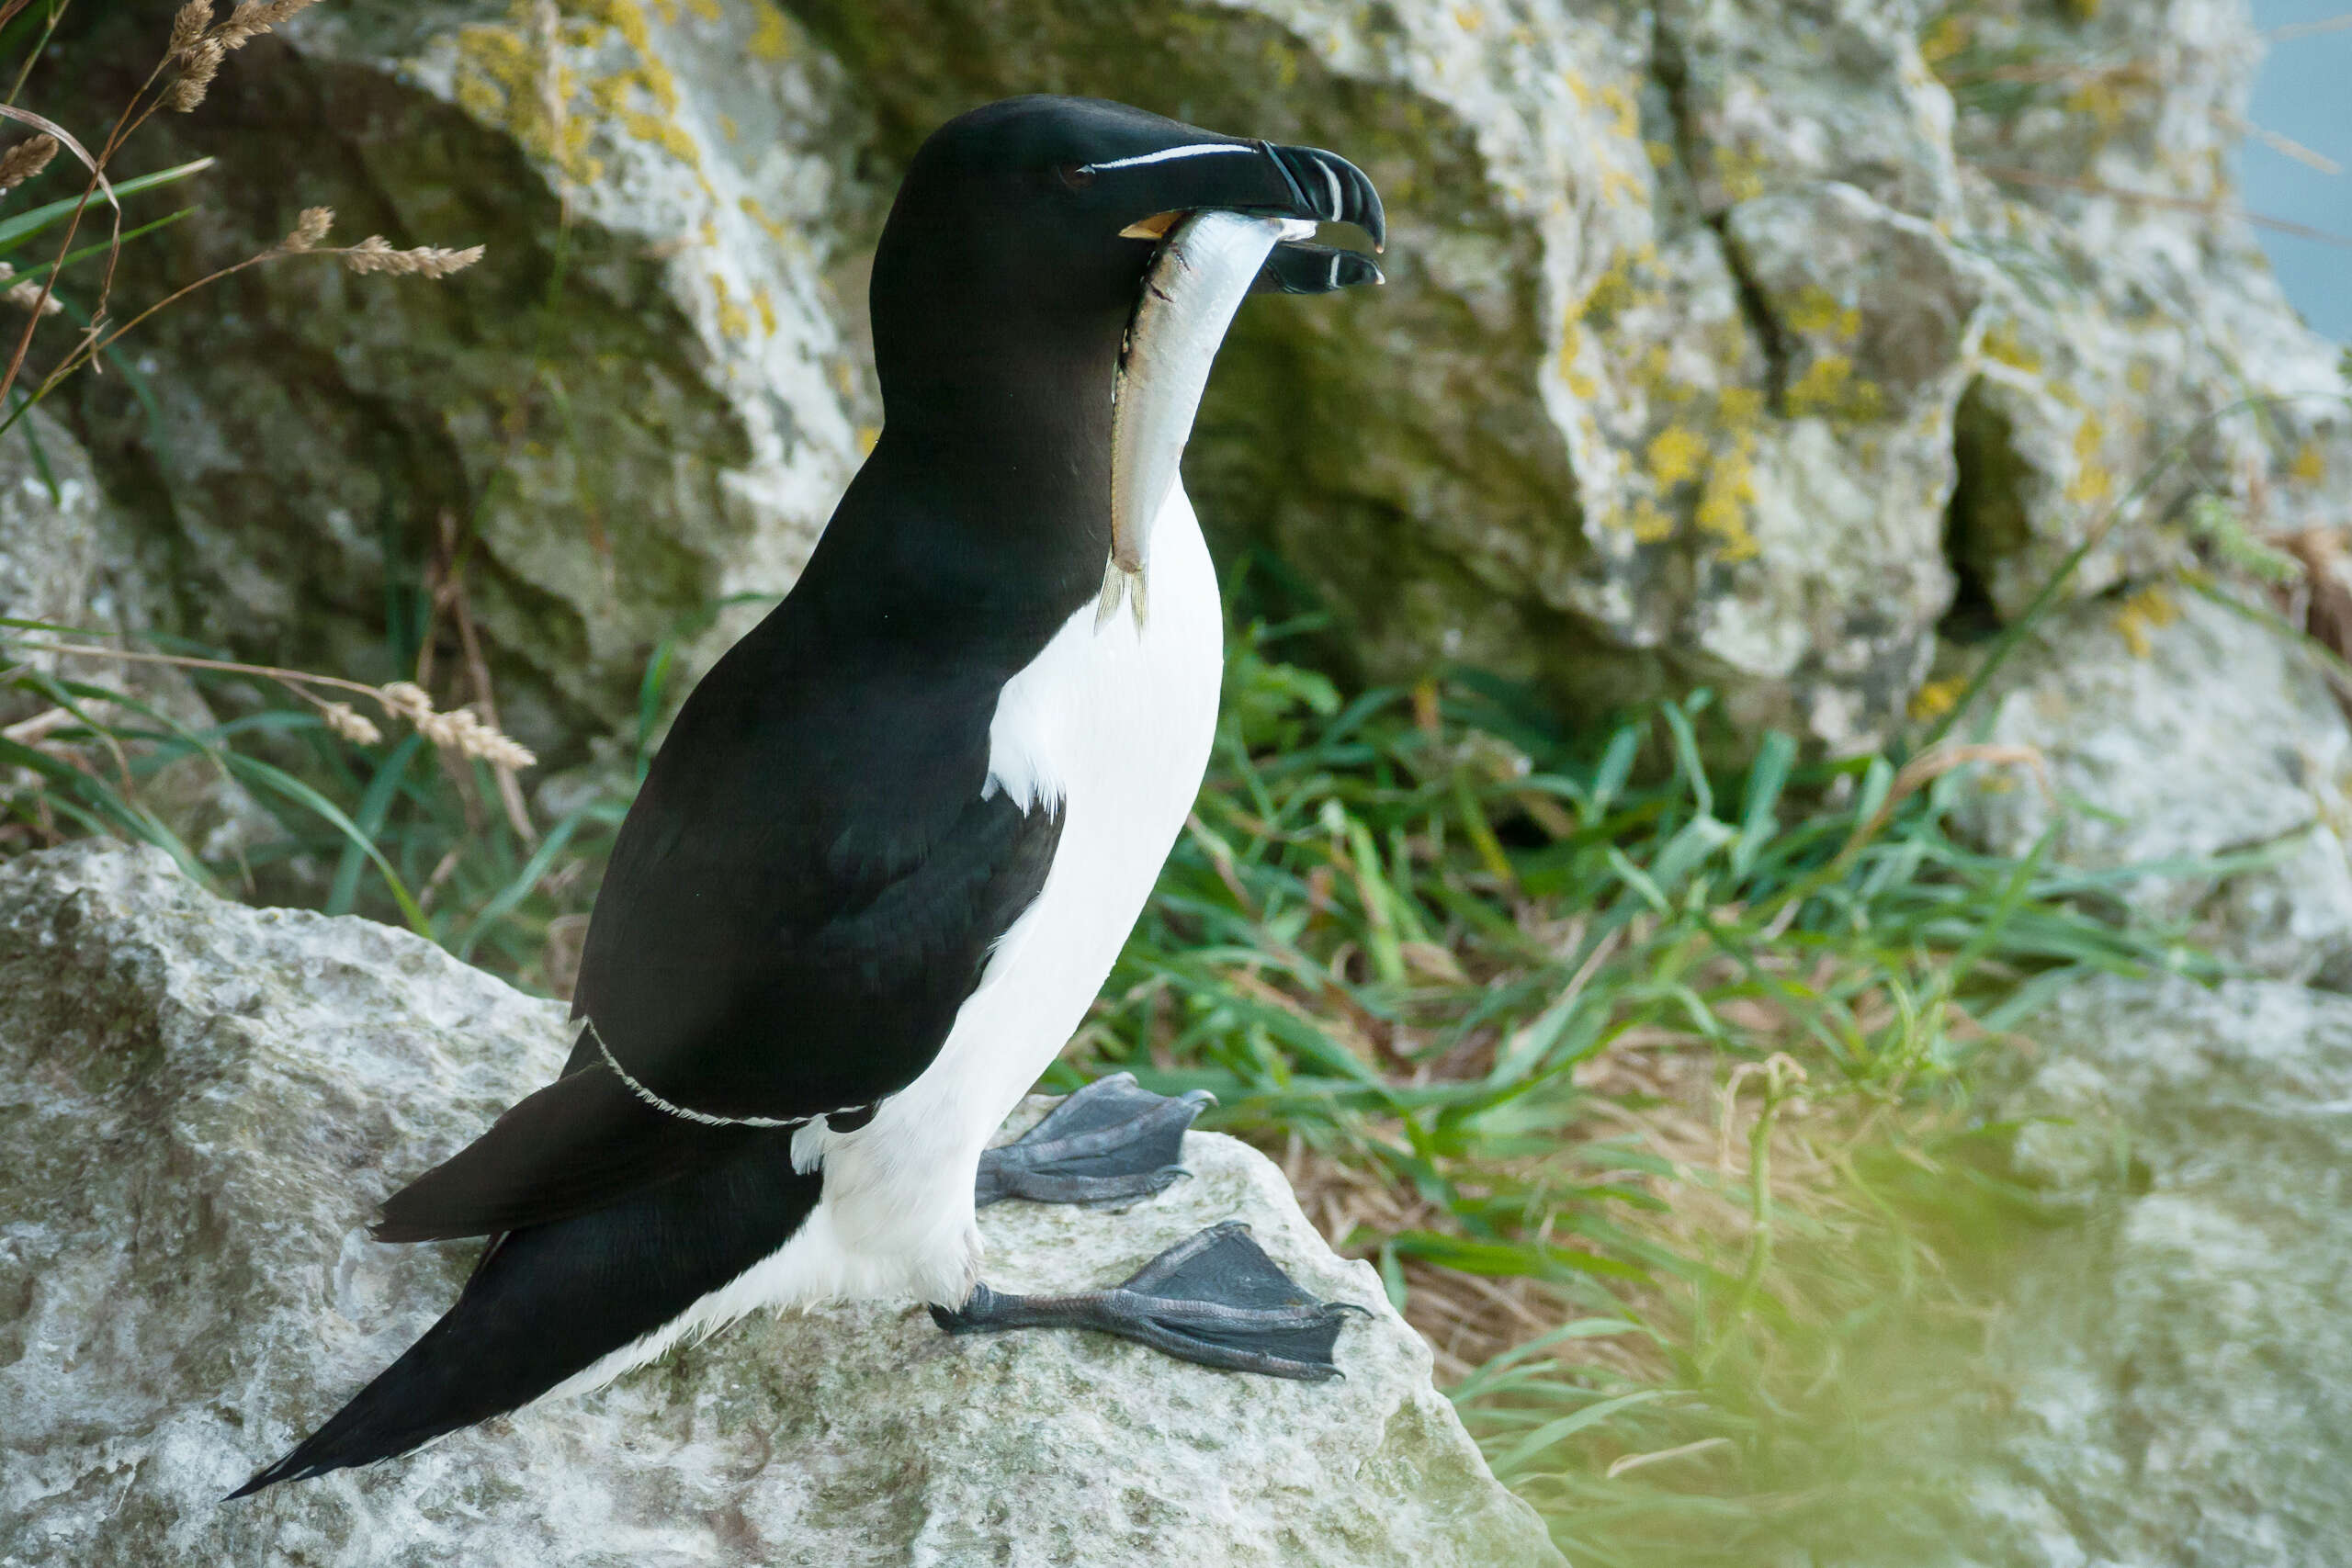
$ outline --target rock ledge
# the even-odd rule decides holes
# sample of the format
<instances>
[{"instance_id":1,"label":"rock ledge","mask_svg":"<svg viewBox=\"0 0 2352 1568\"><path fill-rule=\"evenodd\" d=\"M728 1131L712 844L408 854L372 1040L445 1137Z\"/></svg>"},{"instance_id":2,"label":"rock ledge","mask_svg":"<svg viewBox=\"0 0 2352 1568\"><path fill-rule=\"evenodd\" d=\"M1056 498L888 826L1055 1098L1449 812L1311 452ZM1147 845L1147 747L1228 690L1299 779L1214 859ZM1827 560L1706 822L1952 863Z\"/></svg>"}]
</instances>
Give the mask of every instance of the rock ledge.
<instances>
[{"instance_id":1,"label":"rock ledge","mask_svg":"<svg viewBox=\"0 0 2352 1568\"><path fill-rule=\"evenodd\" d=\"M984 1214L995 1282L1033 1291L1114 1281L1176 1238L1238 1216L1306 1287L1374 1313L1340 1340L1345 1382L1316 1386L1206 1371L1101 1336L1035 1333L950 1339L915 1309L865 1305L747 1322L600 1392L460 1433L411 1458L222 1506L219 1497L407 1345L454 1296L472 1249L377 1247L359 1226L373 1198L463 1143L561 1061L561 1009L526 998L407 934L365 921L224 904L185 882L158 852L82 844L0 866L0 1564L979 1564L1395 1565L1513 1568L1559 1562L1533 1512L1496 1483L1431 1380L1428 1351L1386 1305L1373 1271L1329 1252L1269 1162L1230 1138L1193 1134L1185 1150L1195 1179L1117 1214L1007 1202Z\"/></svg>"}]
</instances>

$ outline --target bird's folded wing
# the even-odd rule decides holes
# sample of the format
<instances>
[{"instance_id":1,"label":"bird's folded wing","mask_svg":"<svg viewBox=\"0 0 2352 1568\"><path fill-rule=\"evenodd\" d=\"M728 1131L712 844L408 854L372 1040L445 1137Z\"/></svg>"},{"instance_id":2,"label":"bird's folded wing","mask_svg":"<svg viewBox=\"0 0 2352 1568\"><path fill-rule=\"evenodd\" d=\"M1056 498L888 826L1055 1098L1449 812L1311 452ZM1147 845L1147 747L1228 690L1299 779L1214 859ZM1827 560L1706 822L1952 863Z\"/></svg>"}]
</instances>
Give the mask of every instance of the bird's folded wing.
<instances>
[{"instance_id":1,"label":"bird's folded wing","mask_svg":"<svg viewBox=\"0 0 2352 1568\"><path fill-rule=\"evenodd\" d=\"M658 1110L631 1092L608 1067L598 1062L557 1080L511 1107L481 1138L385 1201L373 1234L379 1242L416 1242L491 1234L577 1217L671 1178L698 1169L738 1151L762 1130L746 1127L690 1126Z\"/></svg>"},{"instance_id":2,"label":"bird's folded wing","mask_svg":"<svg viewBox=\"0 0 2352 1568\"><path fill-rule=\"evenodd\" d=\"M1059 808L976 794L919 855L843 874L730 847L723 833L695 840L729 852L675 851L657 865L620 863L595 916L605 929L577 993L583 1028L564 1077L514 1106L480 1139L387 1201L376 1234L385 1241L411 1241L488 1234L573 1217L733 1155L751 1138L789 1139L797 1122L869 1107L913 1080L936 1055L997 940L1038 894L1059 835ZM781 870L799 872L789 889L770 886Z\"/></svg>"}]
</instances>

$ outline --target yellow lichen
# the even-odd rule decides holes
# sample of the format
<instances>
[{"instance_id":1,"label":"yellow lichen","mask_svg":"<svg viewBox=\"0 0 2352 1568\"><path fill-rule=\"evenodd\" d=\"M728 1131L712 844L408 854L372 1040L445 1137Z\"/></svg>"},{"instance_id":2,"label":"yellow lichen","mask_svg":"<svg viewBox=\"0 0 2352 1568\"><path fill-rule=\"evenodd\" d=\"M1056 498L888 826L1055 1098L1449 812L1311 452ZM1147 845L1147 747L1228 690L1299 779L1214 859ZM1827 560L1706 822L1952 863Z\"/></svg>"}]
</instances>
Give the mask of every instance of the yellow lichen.
<instances>
[{"instance_id":1,"label":"yellow lichen","mask_svg":"<svg viewBox=\"0 0 2352 1568\"><path fill-rule=\"evenodd\" d=\"M1840 355L1825 355L1815 359L1788 389L1786 402L1792 417L1818 415L1843 422L1866 423L1884 414L1884 393L1872 383L1857 378L1852 359Z\"/></svg>"},{"instance_id":2,"label":"yellow lichen","mask_svg":"<svg viewBox=\"0 0 2352 1568\"><path fill-rule=\"evenodd\" d=\"M788 58L792 52L792 39L786 20L772 0L755 0L756 20L746 48L752 58L765 62L777 62Z\"/></svg>"},{"instance_id":3,"label":"yellow lichen","mask_svg":"<svg viewBox=\"0 0 2352 1568\"><path fill-rule=\"evenodd\" d=\"M1736 432L1753 427L1762 416L1766 403L1761 389L1747 387L1733 387L1723 389L1718 397L1718 417L1726 427Z\"/></svg>"},{"instance_id":4,"label":"yellow lichen","mask_svg":"<svg viewBox=\"0 0 2352 1568\"><path fill-rule=\"evenodd\" d=\"M688 0L688 8L695 16L702 20L715 22L723 19L723 9L717 0Z\"/></svg>"},{"instance_id":5,"label":"yellow lichen","mask_svg":"<svg viewBox=\"0 0 2352 1568\"><path fill-rule=\"evenodd\" d=\"M1786 308L1786 321L1791 330L1807 335L1829 334L1842 341L1850 341L1860 334L1862 317L1858 307L1844 305L1818 285L1806 287Z\"/></svg>"},{"instance_id":6,"label":"yellow lichen","mask_svg":"<svg viewBox=\"0 0 2352 1568\"><path fill-rule=\"evenodd\" d=\"M1588 291L1574 314L1577 319L1597 320L1598 324L1605 324L1609 318L1632 302L1634 293L1626 258L1620 257L1600 276Z\"/></svg>"},{"instance_id":7,"label":"yellow lichen","mask_svg":"<svg viewBox=\"0 0 2352 1568\"><path fill-rule=\"evenodd\" d=\"M1963 675L1926 682L1913 696L1908 705L1909 716L1916 720L1928 721L1940 717L1951 710L1967 686L1969 678Z\"/></svg>"},{"instance_id":8,"label":"yellow lichen","mask_svg":"<svg viewBox=\"0 0 2352 1568\"><path fill-rule=\"evenodd\" d=\"M1710 160L1714 177L1726 198L1735 203L1747 200L1762 195L1765 189L1764 175L1770 160L1761 149L1751 147L1715 147L1712 149Z\"/></svg>"},{"instance_id":9,"label":"yellow lichen","mask_svg":"<svg viewBox=\"0 0 2352 1568\"><path fill-rule=\"evenodd\" d=\"M720 332L725 337L741 338L749 335L751 316L742 305L734 299L724 277L713 273L711 281Z\"/></svg>"},{"instance_id":10,"label":"yellow lichen","mask_svg":"<svg viewBox=\"0 0 2352 1568\"><path fill-rule=\"evenodd\" d=\"M1720 457L1712 467L1692 518L1699 528L1720 542L1719 558L1731 563L1754 558L1759 549L1747 521L1756 500L1752 455L1756 437L1745 433L1736 436L1731 449Z\"/></svg>"},{"instance_id":11,"label":"yellow lichen","mask_svg":"<svg viewBox=\"0 0 2352 1568\"><path fill-rule=\"evenodd\" d=\"M2103 428L2097 417L2086 413L2078 424L2072 446L2077 464L2076 472L2064 490L2065 500L2079 505L2095 505L2106 500L2113 492L2113 475L2097 460L2104 437Z\"/></svg>"},{"instance_id":12,"label":"yellow lichen","mask_svg":"<svg viewBox=\"0 0 2352 1568\"><path fill-rule=\"evenodd\" d=\"M1673 164L1676 155L1670 143L1661 140L1652 139L1645 141L1644 146L1645 152L1653 167L1663 170Z\"/></svg>"},{"instance_id":13,"label":"yellow lichen","mask_svg":"<svg viewBox=\"0 0 2352 1568\"><path fill-rule=\"evenodd\" d=\"M1602 87L1599 95L1600 102L1611 115L1611 129L1620 136L1630 140L1637 137L1639 130L1638 107L1633 94L1623 85L1611 83Z\"/></svg>"},{"instance_id":14,"label":"yellow lichen","mask_svg":"<svg viewBox=\"0 0 2352 1568\"><path fill-rule=\"evenodd\" d=\"M633 138L659 145L682 161L700 168L700 148L689 133L674 121L639 111L624 110L619 118L623 127Z\"/></svg>"},{"instance_id":15,"label":"yellow lichen","mask_svg":"<svg viewBox=\"0 0 2352 1568\"><path fill-rule=\"evenodd\" d=\"M772 335L776 332L778 319L772 295L764 286L755 288L752 297L752 305L760 319L764 334Z\"/></svg>"},{"instance_id":16,"label":"yellow lichen","mask_svg":"<svg viewBox=\"0 0 2352 1568\"><path fill-rule=\"evenodd\" d=\"M2306 484L2318 484L2326 477L2326 460L2317 442L2306 442L2288 465L2288 474L2291 479Z\"/></svg>"},{"instance_id":17,"label":"yellow lichen","mask_svg":"<svg viewBox=\"0 0 2352 1568\"><path fill-rule=\"evenodd\" d=\"M506 24L477 24L458 29L455 90L459 105L481 120L507 129L532 154L553 162L571 178L594 181L602 169L585 152L595 131L608 127L663 147L700 170L699 150L675 118L680 96L673 73L654 51L647 11L637 0L563 0L551 49L540 31L539 11L527 0L514 0ZM624 69L586 79L563 62L564 51L601 51L615 34L628 45L633 62ZM664 20L676 20L675 0L658 0Z\"/></svg>"},{"instance_id":18,"label":"yellow lichen","mask_svg":"<svg viewBox=\"0 0 2352 1568\"><path fill-rule=\"evenodd\" d=\"M1287 90L1296 85L1300 69L1296 54L1279 40L1270 38L1263 46L1261 55L1267 72L1279 90Z\"/></svg>"},{"instance_id":19,"label":"yellow lichen","mask_svg":"<svg viewBox=\"0 0 2352 1568\"><path fill-rule=\"evenodd\" d=\"M739 201L740 209L768 235L773 242L782 245L786 241L786 230L784 224L771 218L753 197L745 194Z\"/></svg>"},{"instance_id":20,"label":"yellow lichen","mask_svg":"<svg viewBox=\"0 0 2352 1568\"><path fill-rule=\"evenodd\" d=\"M1630 531L1637 543L1650 545L1661 543L1672 537L1677 525L1674 518L1660 509L1654 501L1644 497L1635 503L1629 523Z\"/></svg>"},{"instance_id":21,"label":"yellow lichen","mask_svg":"<svg viewBox=\"0 0 2352 1568\"><path fill-rule=\"evenodd\" d=\"M2162 585L2151 585L2128 598L2117 611L2116 628L2134 658L2146 659L2153 650L2153 633L2179 618L2179 608Z\"/></svg>"},{"instance_id":22,"label":"yellow lichen","mask_svg":"<svg viewBox=\"0 0 2352 1568\"><path fill-rule=\"evenodd\" d=\"M1985 358L2029 374L2039 375L2042 363L2040 355L2022 342L2012 323L2005 321L1995 324L1984 333L1981 344L1981 351Z\"/></svg>"},{"instance_id":23,"label":"yellow lichen","mask_svg":"<svg viewBox=\"0 0 2352 1568\"><path fill-rule=\"evenodd\" d=\"M1920 46L1923 58L1931 70L1937 69L1964 51L1972 40L1973 18L1949 12L1932 24L1922 38Z\"/></svg>"},{"instance_id":24,"label":"yellow lichen","mask_svg":"<svg viewBox=\"0 0 2352 1568\"><path fill-rule=\"evenodd\" d=\"M1668 426L1654 438L1647 448L1646 462L1649 474L1661 491L1670 490L1697 477L1707 455L1706 442L1690 428L1678 424Z\"/></svg>"},{"instance_id":25,"label":"yellow lichen","mask_svg":"<svg viewBox=\"0 0 2352 1568\"><path fill-rule=\"evenodd\" d=\"M1559 371L1572 395L1582 401L1589 401L1598 395L1600 389L1595 379L1582 369L1579 365L1584 341L1581 326L1573 312L1565 324L1558 357Z\"/></svg>"},{"instance_id":26,"label":"yellow lichen","mask_svg":"<svg viewBox=\"0 0 2352 1568\"><path fill-rule=\"evenodd\" d=\"M1601 200L1604 205L1614 205L1622 201L1647 203L1649 197L1649 186L1642 177L1632 171L1613 164L1604 164L1601 175Z\"/></svg>"},{"instance_id":27,"label":"yellow lichen","mask_svg":"<svg viewBox=\"0 0 2352 1568\"><path fill-rule=\"evenodd\" d=\"M729 115L721 112L717 116L718 124L723 138L730 144L740 141L740 129L736 120Z\"/></svg>"}]
</instances>

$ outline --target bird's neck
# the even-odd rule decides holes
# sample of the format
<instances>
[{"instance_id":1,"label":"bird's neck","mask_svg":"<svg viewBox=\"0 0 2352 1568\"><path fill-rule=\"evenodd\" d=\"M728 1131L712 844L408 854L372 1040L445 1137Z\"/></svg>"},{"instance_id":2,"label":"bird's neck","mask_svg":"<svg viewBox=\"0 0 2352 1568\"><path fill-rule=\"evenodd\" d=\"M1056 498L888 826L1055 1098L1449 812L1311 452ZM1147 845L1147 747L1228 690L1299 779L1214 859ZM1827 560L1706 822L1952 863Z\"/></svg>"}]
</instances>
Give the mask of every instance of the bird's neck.
<instances>
[{"instance_id":1,"label":"bird's neck","mask_svg":"<svg viewBox=\"0 0 2352 1568\"><path fill-rule=\"evenodd\" d=\"M1108 547L1113 394L1123 321L1113 319L1091 332L1075 332L1065 321L1053 333L1026 334L1001 323L939 341L915 364L884 365L884 439L899 461L919 463L981 525L1078 530L1096 555Z\"/></svg>"}]
</instances>

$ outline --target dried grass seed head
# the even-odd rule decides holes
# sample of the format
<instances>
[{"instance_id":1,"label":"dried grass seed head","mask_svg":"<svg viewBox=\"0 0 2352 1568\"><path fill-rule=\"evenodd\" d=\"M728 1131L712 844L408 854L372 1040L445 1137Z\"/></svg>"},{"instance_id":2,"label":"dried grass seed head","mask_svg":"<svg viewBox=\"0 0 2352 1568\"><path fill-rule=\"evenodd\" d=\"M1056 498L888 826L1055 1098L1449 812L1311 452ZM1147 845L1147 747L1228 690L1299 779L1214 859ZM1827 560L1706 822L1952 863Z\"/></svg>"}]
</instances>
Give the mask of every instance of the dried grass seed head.
<instances>
[{"instance_id":1,"label":"dried grass seed head","mask_svg":"<svg viewBox=\"0 0 2352 1568\"><path fill-rule=\"evenodd\" d=\"M300 214L296 225L279 243L276 250L282 254L304 254L312 250L326 238L333 223L334 214L331 208L322 206L306 209Z\"/></svg>"},{"instance_id":2,"label":"dried grass seed head","mask_svg":"<svg viewBox=\"0 0 2352 1568\"><path fill-rule=\"evenodd\" d=\"M225 56L225 47L215 39L206 38L197 41L184 53L181 74L169 89L164 100L167 107L177 112L190 112L202 102Z\"/></svg>"},{"instance_id":3,"label":"dried grass seed head","mask_svg":"<svg viewBox=\"0 0 2352 1568\"><path fill-rule=\"evenodd\" d=\"M43 317L58 314L62 309L61 302L52 295L46 295L40 280L28 278L15 283L0 293L0 300L17 310L36 312Z\"/></svg>"},{"instance_id":4,"label":"dried grass seed head","mask_svg":"<svg viewBox=\"0 0 2352 1568\"><path fill-rule=\"evenodd\" d=\"M215 0L188 0L175 15L168 47L169 56L178 56L192 47L210 28Z\"/></svg>"},{"instance_id":5,"label":"dried grass seed head","mask_svg":"<svg viewBox=\"0 0 2352 1568\"><path fill-rule=\"evenodd\" d=\"M0 153L0 192L12 189L43 171L58 151L59 143L53 136L44 132L17 142Z\"/></svg>"},{"instance_id":6,"label":"dried grass seed head","mask_svg":"<svg viewBox=\"0 0 2352 1568\"><path fill-rule=\"evenodd\" d=\"M389 713L415 721L433 715L435 711L430 695L416 684L407 682L393 682L378 689L378 697Z\"/></svg>"},{"instance_id":7,"label":"dried grass seed head","mask_svg":"<svg viewBox=\"0 0 2352 1568\"><path fill-rule=\"evenodd\" d=\"M358 744L375 744L381 740L382 735L378 726L346 704L338 702L322 705L322 715L328 728L342 738Z\"/></svg>"},{"instance_id":8,"label":"dried grass seed head","mask_svg":"<svg viewBox=\"0 0 2352 1568\"><path fill-rule=\"evenodd\" d=\"M433 745L471 758L478 758L503 768L517 770L535 764L535 754L481 720L469 707L428 715L416 720L417 728Z\"/></svg>"},{"instance_id":9,"label":"dried grass seed head","mask_svg":"<svg viewBox=\"0 0 2352 1568\"><path fill-rule=\"evenodd\" d=\"M356 274L384 274L441 278L476 264L484 254L484 247L478 245L460 250L429 246L395 250L382 235L373 235L341 252L345 266Z\"/></svg>"},{"instance_id":10,"label":"dried grass seed head","mask_svg":"<svg viewBox=\"0 0 2352 1568\"><path fill-rule=\"evenodd\" d=\"M447 712L436 711L429 694L412 682L395 682L378 688L377 696L388 712L408 719L426 740L437 748L484 760L498 767L517 771L536 765L536 756L528 749L486 723L469 707Z\"/></svg>"},{"instance_id":11,"label":"dried grass seed head","mask_svg":"<svg viewBox=\"0 0 2352 1568\"><path fill-rule=\"evenodd\" d=\"M311 6L316 0L240 0L228 20L212 34L225 49L233 51Z\"/></svg>"}]
</instances>

